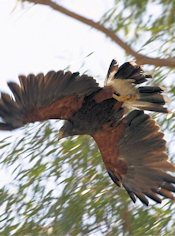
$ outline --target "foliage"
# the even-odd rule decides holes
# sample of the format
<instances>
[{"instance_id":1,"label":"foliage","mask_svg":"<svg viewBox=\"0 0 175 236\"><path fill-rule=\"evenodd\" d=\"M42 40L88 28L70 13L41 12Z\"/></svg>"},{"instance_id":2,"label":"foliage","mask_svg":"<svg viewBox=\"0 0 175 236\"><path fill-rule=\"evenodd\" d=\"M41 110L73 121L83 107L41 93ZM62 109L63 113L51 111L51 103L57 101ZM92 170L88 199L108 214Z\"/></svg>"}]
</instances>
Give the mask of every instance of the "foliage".
<instances>
[{"instance_id":1,"label":"foliage","mask_svg":"<svg viewBox=\"0 0 175 236\"><path fill-rule=\"evenodd\" d=\"M92 139L85 136L64 140L59 144L57 140L57 128L54 128L55 122L46 122L36 125L34 133L32 124L26 130L22 138L11 144L9 150L5 152L1 159L1 163L6 169L13 168L13 181L1 189L1 214L0 219L1 233L8 235L64 235L68 234L72 235L76 235L80 232L84 235L93 235L96 233L111 235L123 232L133 235L139 235L143 232L148 235L156 235L162 232L173 233L173 210L169 202L163 203L162 208L153 205L148 208L144 207L138 203L135 207L128 198L124 190L118 189L111 181L107 175L101 160L100 155ZM1 141L1 148L5 150L8 143L8 139ZM167 228L167 222L171 228Z\"/></svg>"},{"instance_id":2,"label":"foliage","mask_svg":"<svg viewBox=\"0 0 175 236\"><path fill-rule=\"evenodd\" d=\"M0 235L7 235L82 235L175 235L175 224L173 202L165 201L160 205L154 205L154 203L148 208L143 206L138 202L136 205L132 204L127 195L123 189L118 189L112 182L105 171L100 154L93 140L87 136L77 137L70 139L65 139L58 143L58 122L52 121L34 125L29 125L20 131L20 138L14 140L10 137L0 141L1 161L1 167L5 172L12 172L10 182L0 189L1 193ZM174 46L173 40L175 29L174 13L175 9L175 1L137 1L139 0L120 1L116 0L114 8L105 15L101 21L106 25L122 35L127 36L129 42L138 50L142 50L148 53L154 53L159 56L173 54ZM159 68L155 69L151 67L154 71L154 75L158 78L157 83L167 85L165 79L167 75L170 80L168 84L171 98L174 98L175 94L174 86L171 80L173 73L170 69ZM167 137L172 142L174 138L171 134L175 131L175 118L172 114L167 118L163 115L158 117L163 130L166 131ZM159 14L154 14L154 11L148 12L153 6L159 9ZM160 50L154 50L153 45L159 44ZM171 147L168 151L173 154ZM170 148L172 145L169 141Z\"/></svg>"},{"instance_id":3,"label":"foliage","mask_svg":"<svg viewBox=\"0 0 175 236\"><path fill-rule=\"evenodd\" d=\"M111 28L118 34L123 38L128 39L125 42L132 46L135 50L141 52L147 56L151 56L164 57L174 56L175 44L174 40L175 36L175 1L164 1L160 0L156 1L150 0L151 1L145 0L141 1L135 0L125 0L121 1L115 0L115 6L111 10L106 13L102 19L102 23Z\"/></svg>"}]
</instances>

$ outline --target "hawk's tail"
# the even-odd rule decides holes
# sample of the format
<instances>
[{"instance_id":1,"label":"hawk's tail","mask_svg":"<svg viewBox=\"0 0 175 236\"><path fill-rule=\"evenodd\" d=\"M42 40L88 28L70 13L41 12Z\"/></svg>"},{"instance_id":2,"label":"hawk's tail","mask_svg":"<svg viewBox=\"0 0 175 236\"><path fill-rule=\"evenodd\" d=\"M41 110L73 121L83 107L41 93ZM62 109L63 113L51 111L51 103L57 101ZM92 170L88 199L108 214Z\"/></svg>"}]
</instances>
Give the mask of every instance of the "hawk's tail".
<instances>
[{"instance_id":1,"label":"hawk's tail","mask_svg":"<svg viewBox=\"0 0 175 236\"><path fill-rule=\"evenodd\" d=\"M168 109L163 106L169 101L168 97L167 97L162 94L163 90L163 89L157 86L140 86L142 87L137 87L138 95L138 97L134 100L127 102L129 106L145 110L153 111L157 112L168 113ZM133 87L143 83L147 81L148 78L152 78L152 76L144 73L142 67L133 62L127 62L123 64L123 65L119 67L115 75L115 78L121 78L125 80L131 81ZM115 61L116 62L114 59L113 65Z\"/></svg>"},{"instance_id":2,"label":"hawk's tail","mask_svg":"<svg viewBox=\"0 0 175 236\"><path fill-rule=\"evenodd\" d=\"M162 95L163 89L157 86L144 86L138 88L139 94L139 95L138 99L134 100L132 105L133 107L145 110L153 111L157 112L168 113L168 111L166 107L163 106L168 102L168 97Z\"/></svg>"}]
</instances>

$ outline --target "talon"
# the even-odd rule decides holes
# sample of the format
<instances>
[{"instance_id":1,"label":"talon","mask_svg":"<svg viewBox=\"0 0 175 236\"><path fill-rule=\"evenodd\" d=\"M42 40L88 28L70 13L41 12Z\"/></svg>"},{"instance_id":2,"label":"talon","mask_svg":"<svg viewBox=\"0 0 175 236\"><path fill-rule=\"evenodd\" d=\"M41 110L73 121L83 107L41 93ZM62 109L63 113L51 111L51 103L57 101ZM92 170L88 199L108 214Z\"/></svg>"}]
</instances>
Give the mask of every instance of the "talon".
<instances>
[{"instance_id":1,"label":"talon","mask_svg":"<svg viewBox=\"0 0 175 236\"><path fill-rule=\"evenodd\" d=\"M131 100L135 100L136 98L136 96L134 95L119 95L113 94L113 98L120 102L125 102Z\"/></svg>"}]
</instances>

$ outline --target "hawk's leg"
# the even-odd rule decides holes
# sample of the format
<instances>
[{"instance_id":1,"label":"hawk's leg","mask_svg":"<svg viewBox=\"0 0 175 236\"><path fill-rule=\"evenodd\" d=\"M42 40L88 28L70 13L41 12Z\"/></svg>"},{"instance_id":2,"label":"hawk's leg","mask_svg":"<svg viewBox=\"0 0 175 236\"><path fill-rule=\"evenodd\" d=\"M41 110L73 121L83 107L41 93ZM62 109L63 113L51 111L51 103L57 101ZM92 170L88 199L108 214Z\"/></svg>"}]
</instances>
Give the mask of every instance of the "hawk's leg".
<instances>
[{"instance_id":1,"label":"hawk's leg","mask_svg":"<svg viewBox=\"0 0 175 236\"><path fill-rule=\"evenodd\" d=\"M113 98L120 102L132 101L136 100L137 96L135 95L119 95L113 94Z\"/></svg>"}]
</instances>

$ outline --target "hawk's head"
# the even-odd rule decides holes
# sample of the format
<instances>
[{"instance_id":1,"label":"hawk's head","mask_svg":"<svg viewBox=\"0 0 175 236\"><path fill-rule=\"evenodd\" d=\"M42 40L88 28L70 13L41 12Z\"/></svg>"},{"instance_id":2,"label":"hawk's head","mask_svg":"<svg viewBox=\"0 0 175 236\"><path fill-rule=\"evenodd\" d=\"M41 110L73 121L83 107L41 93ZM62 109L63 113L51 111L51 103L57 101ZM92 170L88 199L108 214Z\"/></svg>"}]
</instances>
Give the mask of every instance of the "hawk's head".
<instances>
[{"instance_id":1,"label":"hawk's head","mask_svg":"<svg viewBox=\"0 0 175 236\"><path fill-rule=\"evenodd\" d=\"M65 121L63 125L59 131L59 139L63 139L62 138L70 136L77 135L79 134L79 131L78 130L74 128L73 123L67 120L68 121Z\"/></svg>"}]
</instances>

